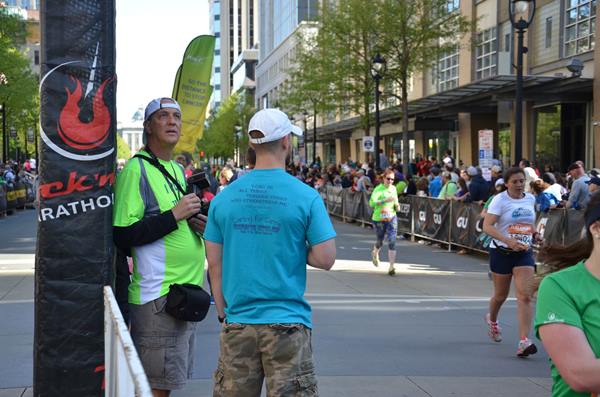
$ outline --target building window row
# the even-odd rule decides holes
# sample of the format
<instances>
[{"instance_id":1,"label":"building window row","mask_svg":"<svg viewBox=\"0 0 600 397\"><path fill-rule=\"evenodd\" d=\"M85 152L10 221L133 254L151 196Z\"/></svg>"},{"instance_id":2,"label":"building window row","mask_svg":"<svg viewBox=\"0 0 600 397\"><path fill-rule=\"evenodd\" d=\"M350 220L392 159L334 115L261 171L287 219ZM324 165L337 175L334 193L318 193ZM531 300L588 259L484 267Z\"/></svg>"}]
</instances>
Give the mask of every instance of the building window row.
<instances>
[{"instance_id":1,"label":"building window row","mask_svg":"<svg viewBox=\"0 0 600 397\"><path fill-rule=\"evenodd\" d=\"M476 80L479 80L497 75L497 27L492 27L477 34L476 59Z\"/></svg>"},{"instance_id":2,"label":"building window row","mask_svg":"<svg viewBox=\"0 0 600 397\"><path fill-rule=\"evenodd\" d=\"M439 92L458 87L459 55L459 46L457 45L452 48L441 55L438 62L438 90Z\"/></svg>"},{"instance_id":3,"label":"building window row","mask_svg":"<svg viewBox=\"0 0 600 397\"><path fill-rule=\"evenodd\" d=\"M565 37L565 56L570 56L592 50L595 44L595 28L596 0L586 1L588 0L566 0Z\"/></svg>"}]
</instances>

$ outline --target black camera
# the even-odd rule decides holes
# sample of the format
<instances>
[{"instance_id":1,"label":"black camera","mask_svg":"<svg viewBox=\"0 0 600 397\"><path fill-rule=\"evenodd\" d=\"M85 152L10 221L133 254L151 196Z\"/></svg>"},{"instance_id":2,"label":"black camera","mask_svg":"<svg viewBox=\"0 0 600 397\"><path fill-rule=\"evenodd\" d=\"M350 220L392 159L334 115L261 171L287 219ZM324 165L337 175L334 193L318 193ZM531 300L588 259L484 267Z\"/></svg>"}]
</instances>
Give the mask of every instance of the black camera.
<instances>
[{"instance_id":1,"label":"black camera","mask_svg":"<svg viewBox=\"0 0 600 397\"><path fill-rule=\"evenodd\" d=\"M193 193L202 199L204 189L210 188L210 183L207 178L205 173L201 171L197 171L192 174L187 180L187 193ZM203 202L200 214L207 216L210 204L207 202Z\"/></svg>"}]
</instances>

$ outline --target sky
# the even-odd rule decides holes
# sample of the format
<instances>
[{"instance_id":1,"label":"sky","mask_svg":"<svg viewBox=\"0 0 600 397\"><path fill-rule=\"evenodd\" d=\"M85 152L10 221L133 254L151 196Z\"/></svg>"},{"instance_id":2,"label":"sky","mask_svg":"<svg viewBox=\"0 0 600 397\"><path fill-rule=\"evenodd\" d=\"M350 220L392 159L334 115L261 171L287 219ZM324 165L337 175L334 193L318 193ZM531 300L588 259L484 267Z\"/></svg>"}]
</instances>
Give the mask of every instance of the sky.
<instances>
[{"instance_id":1,"label":"sky","mask_svg":"<svg viewBox=\"0 0 600 397\"><path fill-rule=\"evenodd\" d=\"M119 122L129 122L138 108L143 107L152 99L163 96L171 96L175 74L182 60L184 52L189 42L195 37L202 34L210 34L209 25L209 0L123 0L116 2L116 66L118 82L117 87L117 117Z\"/></svg>"}]
</instances>

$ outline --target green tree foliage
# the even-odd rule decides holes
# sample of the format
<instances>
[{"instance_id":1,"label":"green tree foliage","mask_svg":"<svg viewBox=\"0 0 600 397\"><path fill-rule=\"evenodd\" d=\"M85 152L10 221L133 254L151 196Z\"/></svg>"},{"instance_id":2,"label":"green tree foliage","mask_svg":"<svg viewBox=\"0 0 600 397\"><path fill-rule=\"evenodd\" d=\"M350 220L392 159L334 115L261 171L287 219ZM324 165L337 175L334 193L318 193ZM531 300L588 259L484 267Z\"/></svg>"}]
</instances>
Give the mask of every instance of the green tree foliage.
<instances>
[{"instance_id":1,"label":"green tree foliage","mask_svg":"<svg viewBox=\"0 0 600 397\"><path fill-rule=\"evenodd\" d=\"M248 144L247 133L246 135L248 121L254 112L254 108L252 104L252 98L245 93L234 93L225 100L219 107L215 113L211 114L207 121L207 126L202 137L198 142L197 147L199 151L204 151L207 157L220 158L233 158L236 143L238 143L242 154L246 149Z\"/></svg>"},{"instance_id":2,"label":"green tree foliage","mask_svg":"<svg viewBox=\"0 0 600 397\"><path fill-rule=\"evenodd\" d=\"M386 11L380 10L379 1L349 0L342 0L337 2L324 2L318 22L319 30L316 41L320 58L325 64L321 69L325 74L321 77L328 83L331 93L329 97L336 108L344 112L348 109L360 116L360 125L368 136L372 122L371 105L374 100L374 83L371 73L371 62L377 50L377 36L379 31L386 28L377 24L378 14Z\"/></svg>"},{"instance_id":3,"label":"green tree foliage","mask_svg":"<svg viewBox=\"0 0 600 397\"><path fill-rule=\"evenodd\" d=\"M14 15L8 13L6 9L0 8L0 74L4 75L6 84L0 83L0 104L6 105L6 122L7 128L14 127L17 131L18 139L10 138L10 149L13 154L17 147L22 151L25 150L26 131L37 124L39 112L38 78L31 72L29 60L20 46L24 41L26 34L26 25L25 21Z\"/></svg>"},{"instance_id":4,"label":"green tree foliage","mask_svg":"<svg viewBox=\"0 0 600 397\"><path fill-rule=\"evenodd\" d=\"M279 104L288 114L297 115L312 115L316 126L316 115L335 110L335 103L332 86L335 76L328 68L332 65L325 60L325 55L316 42L316 27L307 27L300 30L296 36L297 44L295 51L294 63L288 71L288 80L284 83Z\"/></svg>"},{"instance_id":5,"label":"green tree foliage","mask_svg":"<svg viewBox=\"0 0 600 397\"><path fill-rule=\"evenodd\" d=\"M384 96L393 96L400 100L400 107L402 115L403 137L403 156L404 172L408 175L409 170L408 113L408 86L411 76L419 72L424 72L438 61L440 55L457 45L465 34L471 30L471 23L457 10L448 10L453 3L446 0L412 0L408 1L386 0L380 0L381 11L376 22L379 27L378 43L381 47L381 52L387 60L387 71L383 77L388 81L388 86L395 86L399 88L399 92L392 90L384 92Z\"/></svg>"},{"instance_id":6,"label":"green tree foliage","mask_svg":"<svg viewBox=\"0 0 600 397\"><path fill-rule=\"evenodd\" d=\"M382 86L395 88L400 91L383 89L383 97L395 97L400 100L403 117L403 130L408 132L408 85L411 77L420 72L424 72L437 62L439 55L459 42L464 34L470 30L471 25L458 11L450 12L448 6L454 3L447 0L375 0L371 1L355 0L340 0L335 2L324 2L318 21L318 34L312 39L301 43L296 67L291 69L289 81L284 92L284 103L289 111L296 113L300 110L308 109L312 98L325 108L332 106L343 114L349 110L360 117L359 125L369 136L374 116L375 83L372 74L372 60L378 52L387 60L388 70L382 77ZM404 150L403 163L408 166L408 150ZM408 134L403 134L404 147L408 149Z\"/></svg>"},{"instance_id":7,"label":"green tree foliage","mask_svg":"<svg viewBox=\"0 0 600 397\"><path fill-rule=\"evenodd\" d=\"M117 135L117 159L129 159L131 156L131 150L130 148L123 138L118 134Z\"/></svg>"}]
</instances>

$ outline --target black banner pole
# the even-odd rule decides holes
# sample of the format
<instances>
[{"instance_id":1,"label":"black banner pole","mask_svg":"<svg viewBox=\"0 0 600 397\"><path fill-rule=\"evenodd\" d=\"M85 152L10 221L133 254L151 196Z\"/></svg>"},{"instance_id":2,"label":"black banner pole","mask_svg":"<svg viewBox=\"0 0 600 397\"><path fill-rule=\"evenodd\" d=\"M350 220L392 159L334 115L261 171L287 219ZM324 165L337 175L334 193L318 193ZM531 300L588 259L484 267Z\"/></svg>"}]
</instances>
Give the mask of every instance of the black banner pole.
<instances>
[{"instance_id":1,"label":"black banner pole","mask_svg":"<svg viewBox=\"0 0 600 397\"><path fill-rule=\"evenodd\" d=\"M41 0L42 71L40 85L40 135L41 139L39 173L40 182L35 281L34 396L103 396L104 358L103 314L103 286L111 283L113 255L112 232L112 184L114 180L116 114L115 43L115 0Z\"/></svg>"}]
</instances>

